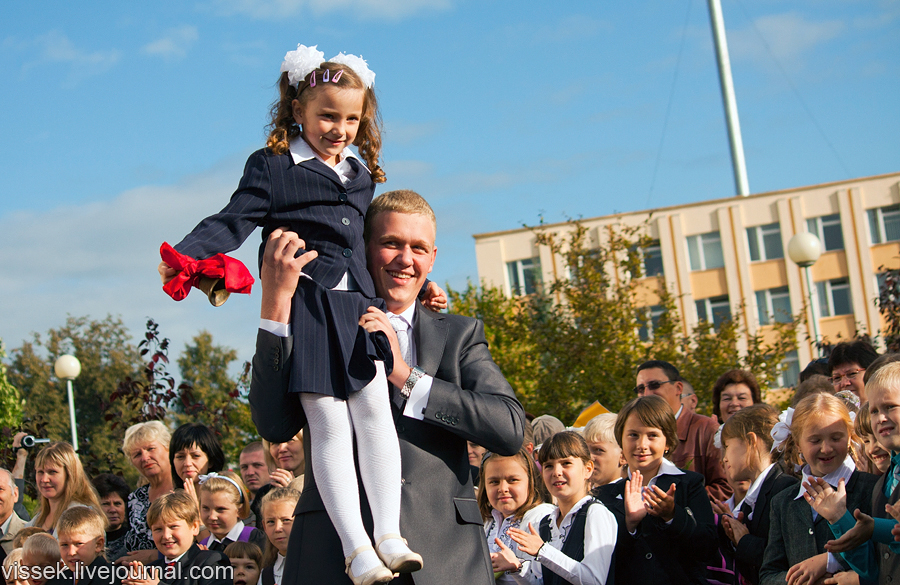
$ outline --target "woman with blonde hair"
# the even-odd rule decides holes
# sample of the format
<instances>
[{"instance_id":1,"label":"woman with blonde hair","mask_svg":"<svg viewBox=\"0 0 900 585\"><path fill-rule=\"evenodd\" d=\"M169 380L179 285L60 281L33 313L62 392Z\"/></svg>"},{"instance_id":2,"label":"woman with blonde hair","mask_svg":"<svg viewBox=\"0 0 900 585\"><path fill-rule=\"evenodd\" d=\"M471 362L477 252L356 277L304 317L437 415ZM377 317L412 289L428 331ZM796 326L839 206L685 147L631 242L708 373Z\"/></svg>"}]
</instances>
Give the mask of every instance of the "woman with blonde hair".
<instances>
[{"instance_id":1,"label":"woman with blonde hair","mask_svg":"<svg viewBox=\"0 0 900 585\"><path fill-rule=\"evenodd\" d=\"M56 523L63 511L74 506L91 506L102 514L102 509L95 491L85 474L81 462L72 446L68 443L60 441L49 444L38 453L35 459L36 483L40 498L40 507L38 513L27 525L36 526L55 534Z\"/></svg>"}]
</instances>

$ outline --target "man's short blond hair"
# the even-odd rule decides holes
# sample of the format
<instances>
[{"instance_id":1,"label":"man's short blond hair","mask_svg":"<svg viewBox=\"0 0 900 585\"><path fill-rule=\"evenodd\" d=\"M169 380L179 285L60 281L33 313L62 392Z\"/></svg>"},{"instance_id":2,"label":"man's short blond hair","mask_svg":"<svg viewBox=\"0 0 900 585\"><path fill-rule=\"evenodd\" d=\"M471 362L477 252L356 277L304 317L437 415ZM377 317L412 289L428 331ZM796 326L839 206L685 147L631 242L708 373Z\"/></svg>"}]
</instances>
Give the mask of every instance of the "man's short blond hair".
<instances>
[{"instance_id":1,"label":"man's short blond hair","mask_svg":"<svg viewBox=\"0 0 900 585\"><path fill-rule=\"evenodd\" d=\"M75 506L64 511L61 515L56 529L57 535L78 533L87 535L91 538L97 538L105 535L108 522L105 515L90 507L84 506Z\"/></svg>"},{"instance_id":2,"label":"man's short blond hair","mask_svg":"<svg viewBox=\"0 0 900 585\"><path fill-rule=\"evenodd\" d=\"M200 521L197 502L182 489L178 489L156 499L151 505L147 513L147 523L150 528L160 520L167 522L183 520L190 526Z\"/></svg>"},{"instance_id":3,"label":"man's short blond hair","mask_svg":"<svg viewBox=\"0 0 900 585\"><path fill-rule=\"evenodd\" d=\"M426 200L419 194L411 190L394 190L382 194L374 199L370 204L365 218L364 231L364 240L368 241L371 234L370 230L371 223L378 214L385 212L394 212L408 214L417 214L426 216L432 223L436 232L436 218L433 210Z\"/></svg>"},{"instance_id":4,"label":"man's short blond hair","mask_svg":"<svg viewBox=\"0 0 900 585\"><path fill-rule=\"evenodd\" d=\"M603 413L592 418L585 426L581 434L587 442L592 443L598 442L617 444L614 431L615 423L617 416L612 413Z\"/></svg>"}]
</instances>

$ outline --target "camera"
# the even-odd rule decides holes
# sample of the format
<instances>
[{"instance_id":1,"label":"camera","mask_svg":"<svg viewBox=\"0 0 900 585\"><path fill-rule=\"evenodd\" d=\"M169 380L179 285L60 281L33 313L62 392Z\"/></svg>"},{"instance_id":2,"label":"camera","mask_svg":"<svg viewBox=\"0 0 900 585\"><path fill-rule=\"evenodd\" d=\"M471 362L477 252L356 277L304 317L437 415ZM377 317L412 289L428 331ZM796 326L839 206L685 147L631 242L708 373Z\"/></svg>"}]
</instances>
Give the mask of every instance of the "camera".
<instances>
[{"instance_id":1,"label":"camera","mask_svg":"<svg viewBox=\"0 0 900 585\"><path fill-rule=\"evenodd\" d=\"M21 443L21 447L28 449L32 448L36 445L49 443L51 439L45 438L37 438L32 435L28 435L23 437Z\"/></svg>"}]
</instances>

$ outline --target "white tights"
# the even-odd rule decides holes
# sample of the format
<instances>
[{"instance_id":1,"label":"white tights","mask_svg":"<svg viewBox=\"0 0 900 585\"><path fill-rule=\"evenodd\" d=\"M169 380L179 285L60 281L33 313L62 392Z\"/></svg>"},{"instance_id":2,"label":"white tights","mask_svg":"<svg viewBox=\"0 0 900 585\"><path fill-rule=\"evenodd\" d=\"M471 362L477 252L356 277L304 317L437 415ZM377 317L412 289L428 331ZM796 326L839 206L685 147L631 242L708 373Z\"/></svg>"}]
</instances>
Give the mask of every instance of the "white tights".
<instances>
[{"instance_id":1,"label":"white tights","mask_svg":"<svg viewBox=\"0 0 900 585\"><path fill-rule=\"evenodd\" d=\"M350 394L347 402L331 396L308 393L301 393L301 402L308 421L311 443L311 457L317 486L327 512L340 538L344 556L349 556L356 548L372 544L364 528L361 517L359 490L353 463L353 436L356 435L360 473L372 512L375 540L386 534L399 534L401 467L399 444L392 417L387 383L382 362L376 362L377 370L375 378L360 391Z\"/></svg>"}]
</instances>

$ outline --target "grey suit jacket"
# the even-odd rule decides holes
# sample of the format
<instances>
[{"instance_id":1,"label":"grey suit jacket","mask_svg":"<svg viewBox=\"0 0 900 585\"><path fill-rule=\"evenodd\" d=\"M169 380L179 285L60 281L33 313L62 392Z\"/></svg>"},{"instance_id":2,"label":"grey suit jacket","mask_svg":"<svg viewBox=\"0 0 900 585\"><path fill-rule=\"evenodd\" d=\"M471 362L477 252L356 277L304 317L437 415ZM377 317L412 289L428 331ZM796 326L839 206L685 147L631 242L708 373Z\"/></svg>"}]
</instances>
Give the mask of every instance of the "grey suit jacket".
<instances>
[{"instance_id":1,"label":"grey suit jacket","mask_svg":"<svg viewBox=\"0 0 900 585\"><path fill-rule=\"evenodd\" d=\"M759 575L760 585L781 585L785 583L788 569L798 563L823 552L825 543L834 538L826 520L819 515L813 522L811 506L802 498L796 499L797 489L791 488L779 492L772 500L770 516L771 521L768 541ZM847 497L847 509L852 510L858 509L867 514L871 514L872 491L878 476L856 471L851 476L846 485ZM845 569L850 569L842 559Z\"/></svg>"},{"instance_id":2,"label":"grey suit jacket","mask_svg":"<svg viewBox=\"0 0 900 585\"><path fill-rule=\"evenodd\" d=\"M424 568L397 581L422 585L457 583L492 585L493 579L481 517L474 496L465 440L476 442L494 452L511 455L522 446L525 412L488 351L482 322L471 318L434 313L417 306L415 333L419 366L435 379L422 421L402 416L396 389L392 388L392 405L401 449L402 475L401 531L412 549L423 555ZM296 509L285 573L285 585L347 583L339 540L325 512L315 482L315 474L308 451L304 491ZM281 441L296 434L298 427L295 417L302 416L297 396L283 393L288 374L283 367L291 350L289 341L259 331L250 396L254 420L263 438ZM363 493L363 520L371 531L371 521ZM308 439L304 449L312 448Z\"/></svg>"},{"instance_id":3,"label":"grey suit jacket","mask_svg":"<svg viewBox=\"0 0 900 585\"><path fill-rule=\"evenodd\" d=\"M13 551L12 542L18 532L22 529L26 527L26 522L24 521L13 511L11 515L10 523L7 532L0 539L0 544L7 555L8 554Z\"/></svg>"}]
</instances>

